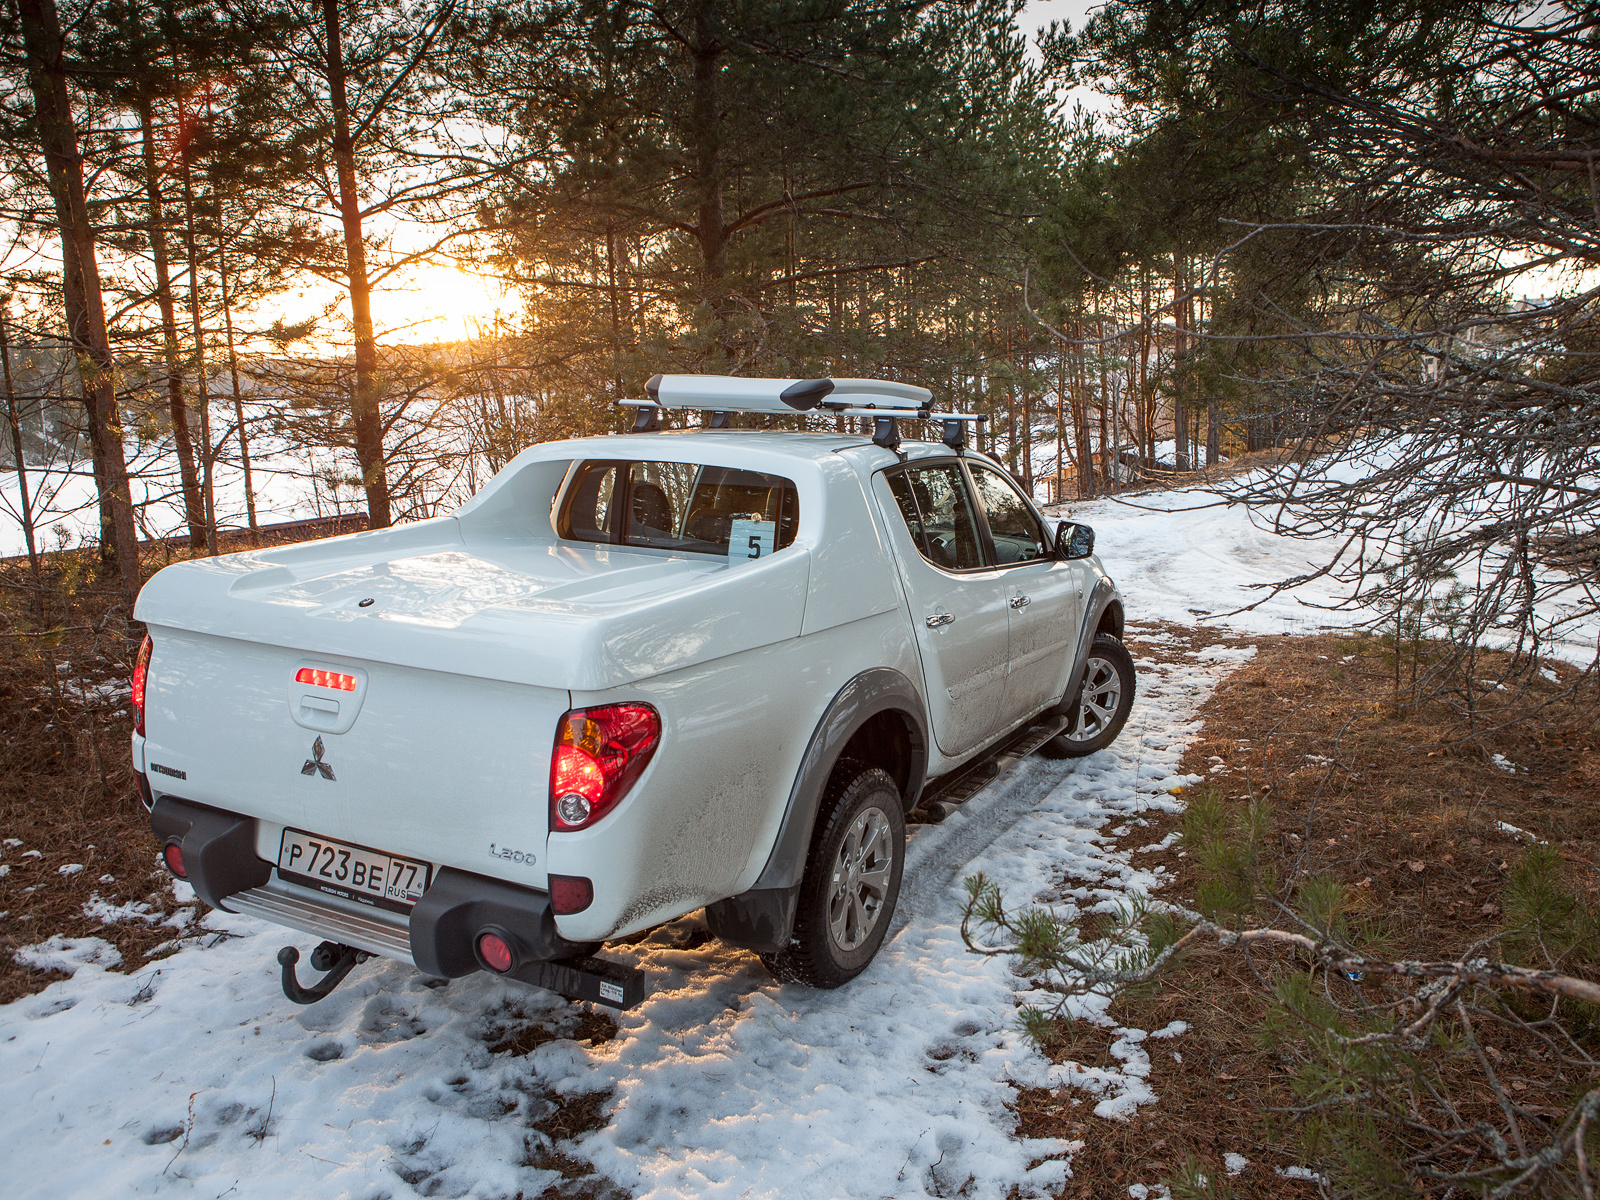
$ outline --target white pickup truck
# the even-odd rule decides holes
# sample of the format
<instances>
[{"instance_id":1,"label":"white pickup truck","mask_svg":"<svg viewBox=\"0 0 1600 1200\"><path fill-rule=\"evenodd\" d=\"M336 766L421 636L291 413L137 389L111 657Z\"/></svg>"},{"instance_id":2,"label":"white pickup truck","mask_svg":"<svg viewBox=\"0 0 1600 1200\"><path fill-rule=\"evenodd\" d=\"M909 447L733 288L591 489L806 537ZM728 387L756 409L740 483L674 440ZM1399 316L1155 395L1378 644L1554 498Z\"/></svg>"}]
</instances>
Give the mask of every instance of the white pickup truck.
<instances>
[{"instance_id":1,"label":"white pickup truck","mask_svg":"<svg viewBox=\"0 0 1600 1200\"><path fill-rule=\"evenodd\" d=\"M1047 754L1089 754L1117 736L1134 696L1121 601L1082 525L1052 526L998 464L965 446L966 416L934 413L927 390L881 381L658 376L636 408L635 433L540 444L525 451L453 515L401 527L172 565L146 584L135 613L149 628L135 676L133 757L165 863L208 903L327 938L312 963L331 974L316 988L301 988L283 951L285 992L306 1003L368 954L387 955L444 978L486 969L618 1007L638 999L638 975L591 956L603 944L702 908L712 934L758 952L779 977L832 988L863 971L886 934L901 882L906 818L930 787L1026 729L1043 730ZM729 413L872 417L875 435L734 430ZM899 420L943 421L944 441L900 441ZM707 414L698 428L660 433L661 415L682 408Z\"/></svg>"}]
</instances>

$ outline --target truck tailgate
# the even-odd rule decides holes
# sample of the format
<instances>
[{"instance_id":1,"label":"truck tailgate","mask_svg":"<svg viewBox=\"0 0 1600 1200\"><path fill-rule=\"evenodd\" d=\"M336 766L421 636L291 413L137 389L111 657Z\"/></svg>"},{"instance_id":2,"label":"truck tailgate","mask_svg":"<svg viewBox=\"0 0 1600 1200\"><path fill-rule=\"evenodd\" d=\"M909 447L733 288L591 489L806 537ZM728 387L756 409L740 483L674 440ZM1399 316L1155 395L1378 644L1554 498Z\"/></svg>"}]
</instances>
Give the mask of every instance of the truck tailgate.
<instances>
[{"instance_id":1,"label":"truck tailgate","mask_svg":"<svg viewBox=\"0 0 1600 1200\"><path fill-rule=\"evenodd\" d=\"M558 719L570 705L567 691L299 650L157 625L147 695L145 767L154 790L263 820L275 848L275 825L543 888L547 882L545 859L549 766ZM295 681L302 669L345 676L332 687Z\"/></svg>"}]
</instances>

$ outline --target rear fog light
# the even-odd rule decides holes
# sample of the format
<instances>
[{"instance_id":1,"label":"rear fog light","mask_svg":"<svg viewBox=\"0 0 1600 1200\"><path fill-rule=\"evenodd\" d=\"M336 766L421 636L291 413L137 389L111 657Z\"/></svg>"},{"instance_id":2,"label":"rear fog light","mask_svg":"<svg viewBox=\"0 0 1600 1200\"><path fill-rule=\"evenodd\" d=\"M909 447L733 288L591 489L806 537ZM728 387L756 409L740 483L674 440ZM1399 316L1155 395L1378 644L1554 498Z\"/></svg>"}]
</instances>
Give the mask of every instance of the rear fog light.
<instances>
[{"instance_id":1,"label":"rear fog light","mask_svg":"<svg viewBox=\"0 0 1600 1200\"><path fill-rule=\"evenodd\" d=\"M170 842L163 847L162 853L163 861L170 872L179 879L186 879L187 877L183 859L181 845L176 842Z\"/></svg>"},{"instance_id":2,"label":"rear fog light","mask_svg":"<svg viewBox=\"0 0 1600 1200\"><path fill-rule=\"evenodd\" d=\"M551 874L549 878L549 891L553 911L559 915L568 915L583 912L593 901L593 883L588 877L574 877Z\"/></svg>"},{"instance_id":3,"label":"rear fog light","mask_svg":"<svg viewBox=\"0 0 1600 1200\"><path fill-rule=\"evenodd\" d=\"M504 938L493 932L484 932L478 937L476 945L480 960L491 970L501 974L510 970L513 964L513 955L510 947Z\"/></svg>"}]
</instances>

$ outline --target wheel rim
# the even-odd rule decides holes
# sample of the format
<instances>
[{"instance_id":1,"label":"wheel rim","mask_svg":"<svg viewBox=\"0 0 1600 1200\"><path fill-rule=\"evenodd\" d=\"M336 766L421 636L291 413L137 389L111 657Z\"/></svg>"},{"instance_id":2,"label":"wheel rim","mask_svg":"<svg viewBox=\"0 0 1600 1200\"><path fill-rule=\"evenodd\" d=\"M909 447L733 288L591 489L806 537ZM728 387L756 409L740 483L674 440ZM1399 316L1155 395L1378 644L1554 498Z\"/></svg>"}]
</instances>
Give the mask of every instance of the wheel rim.
<instances>
[{"instance_id":1,"label":"wheel rim","mask_svg":"<svg viewBox=\"0 0 1600 1200\"><path fill-rule=\"evenodd\" d=\"M1114 719L1120 703L1122 692L1120 676L1112 662L1099 657L1090 657L1086 665L1084 682L1079 699L1076 725L1066 736L1072 742L1083 742L1092 740L1106 730Z\"/></svg>"},{"instance_id":2,"label":"wheel rim","mask_svg":"<svg viewBox=\"0 0 1600 1200\"><path fill-rule=\"evenodd\" d=\"M893 862L889 820L881 809L872 806L861 812L847 831L835 859L828 897L828 919L833 941L841 951L854 951L867 941L879 923L888 897Z\"/></svg>"}]
</instances>

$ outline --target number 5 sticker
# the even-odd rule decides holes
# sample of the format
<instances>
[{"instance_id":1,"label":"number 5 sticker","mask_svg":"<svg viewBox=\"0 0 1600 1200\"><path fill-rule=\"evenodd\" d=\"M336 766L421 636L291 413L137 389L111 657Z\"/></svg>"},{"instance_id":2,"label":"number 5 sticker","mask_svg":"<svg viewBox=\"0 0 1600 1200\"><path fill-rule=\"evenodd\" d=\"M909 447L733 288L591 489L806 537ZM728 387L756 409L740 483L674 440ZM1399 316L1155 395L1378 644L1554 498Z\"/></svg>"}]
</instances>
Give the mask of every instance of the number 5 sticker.
<instances>
[{"instance_id":1,"label":"number 5 sticker","mask_svg":"<svg viewBox=\"0 0 1600 1200\"><path fill-rule=\"evenodd\" d=\"M728 551L730 561L744 561L758 559L773 553L776 527L775 522L744 519L736 519L731 522Z\"/></svg>"}]
</instances>

